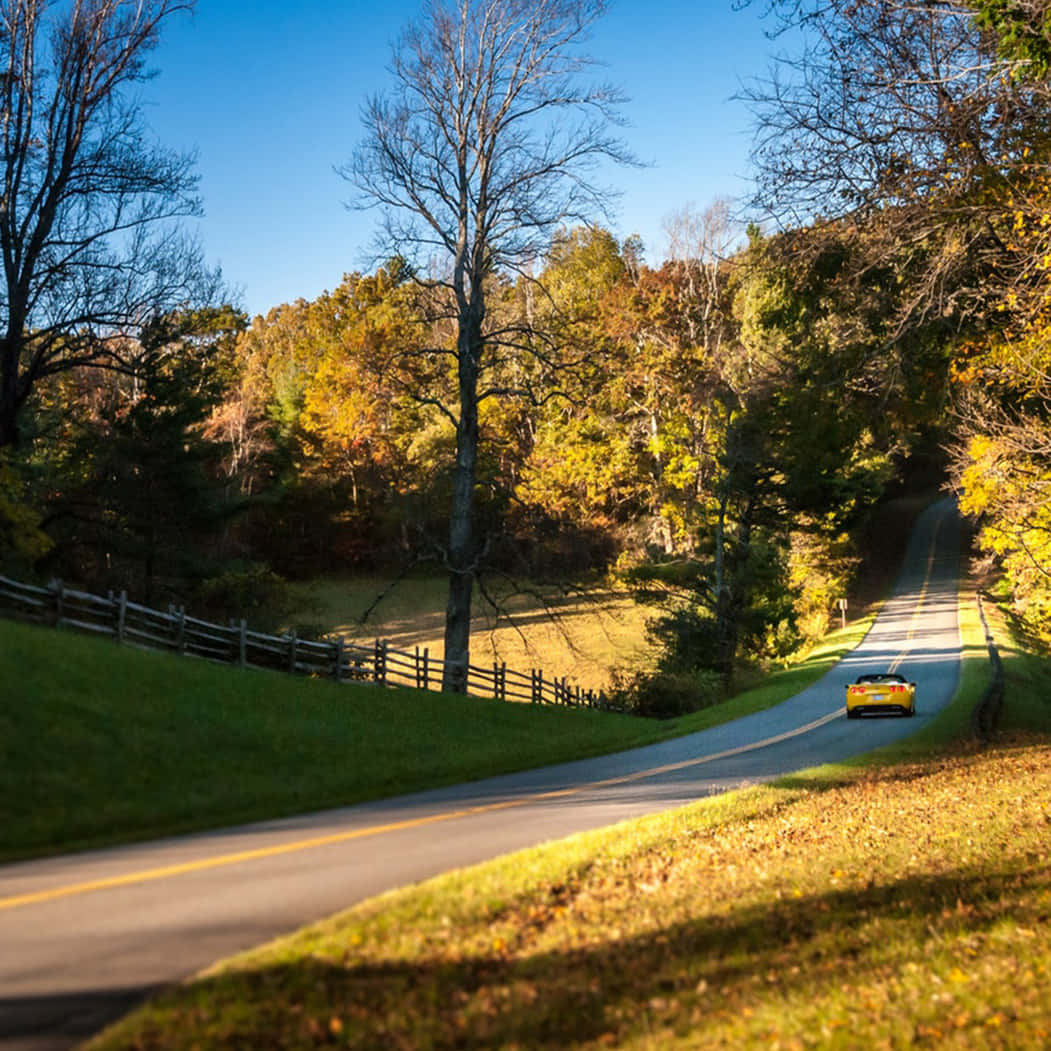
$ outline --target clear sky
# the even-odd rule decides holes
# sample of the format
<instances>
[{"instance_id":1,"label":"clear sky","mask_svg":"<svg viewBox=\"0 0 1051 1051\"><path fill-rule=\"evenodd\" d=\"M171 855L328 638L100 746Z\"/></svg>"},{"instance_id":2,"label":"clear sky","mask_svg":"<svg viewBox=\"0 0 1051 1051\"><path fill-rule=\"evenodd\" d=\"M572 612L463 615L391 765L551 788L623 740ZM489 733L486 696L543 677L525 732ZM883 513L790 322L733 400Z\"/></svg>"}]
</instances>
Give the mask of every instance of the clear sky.
<instances>
[{"instance_id":1,"label":"clear sky","mask_svg":"<svg viewBox=\"0 0 1051 1051\"><path fill-rule=\"evenodd\" d=\"M310 299L337 285L346 272L366 266L375 217L344 208L352 189L333 170L348 159L361 134L360 111L366 96L389 85L390 44L419 9L418 0L386 0L385 4L355 0L199 0L195 16L170 21L152 61L159 74L141 90L151 126L166 146L196 150L206 217L198 228L209 260L222 266L226 280L240 292L241 305L252 315L300 297ZM731 99L743 80L767 72L772 45L764 36L761 2L735 12L732 0L615 0L609 13L596 27L588 51L605 66L601 77L619 86L631 100L622 110L629 123L622 137L648 168L613 171L608 180L622 192L614 231L620 238L637 232L645 242L647 262L656 263L665 256L664 217L690 203L703 208L719 197L740 197L746 193L751 117L743 103Z\"/></svg>"}]
</instances>

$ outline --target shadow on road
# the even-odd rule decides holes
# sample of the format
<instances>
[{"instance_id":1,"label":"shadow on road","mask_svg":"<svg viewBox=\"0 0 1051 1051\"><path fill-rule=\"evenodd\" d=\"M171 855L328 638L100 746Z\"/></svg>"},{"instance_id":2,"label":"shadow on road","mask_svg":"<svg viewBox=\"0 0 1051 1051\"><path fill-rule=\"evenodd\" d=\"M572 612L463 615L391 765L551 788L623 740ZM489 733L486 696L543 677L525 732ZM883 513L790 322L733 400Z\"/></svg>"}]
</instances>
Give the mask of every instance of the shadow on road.
<instances>
[{"instance_id":1,"label":"shadow on road","mask_svg":"<svg viewBox=\"0 0 1051 1051\"><path fill-rule=\"evenodd\" d=\"M160 990L161 986L147 985L135 988L94 990L81 990L44 996L0 998L0 1045L6 1051L63 1051L88 1039L115 1020L131 1011Z\"/></svg>"}]
</instances>

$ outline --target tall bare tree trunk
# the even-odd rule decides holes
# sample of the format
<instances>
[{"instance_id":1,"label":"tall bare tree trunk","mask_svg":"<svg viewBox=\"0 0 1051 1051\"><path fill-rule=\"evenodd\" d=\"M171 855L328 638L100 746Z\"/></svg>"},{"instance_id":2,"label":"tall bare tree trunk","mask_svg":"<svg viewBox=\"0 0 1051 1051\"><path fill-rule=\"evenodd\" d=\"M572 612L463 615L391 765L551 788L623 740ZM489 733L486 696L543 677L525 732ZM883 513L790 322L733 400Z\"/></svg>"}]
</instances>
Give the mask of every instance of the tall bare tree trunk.
<instances>
[{"instance_id":1,"label":"tall bare tree trunk","mask_svg":"<svg viewBox=\"0 0 1051 1051\"><path fill-rule=\"evenodd\" d=\"M447 557L450 580L445 637L443 689L464 692L467 679L472 595L480 553L475 517L480 401L511 394L485 382L498 361L501 342L515 343L514 337L485 329L485 283L502 274L522 274L544 254L558 230L608 211L609 190L591 178L596 161L633 162L632 155L608 129L619 121L620 92L606 84L582 84L579 76L594 64L580 49L592 24L605 12L607 0L432 0L418 21L407 26L392 54L393 89L370 100L363 115L367 135L342 173L359 188L359 204L382 209L383 243L413 266L420 284L438 293L440 319L457 324L458 410L428 390L420 397L439 408L456 429L457 443ZM450 353L445 345L424 351L442 357Z\"/></svg>"},{"instance_id":2,"label":"tall bare tree trunk","mask_svg":"<svg viewBox=\"0 0 1051 1051\"><path fill-rule=\"evenodd\" d=\"M480 359L483 340L479 305L473 303L467 310L468 316L460 328L458 343L458 360L460 403L447 559L450 576L444 639L445 665L443 676L443 691L466 693L469 664L471 609L477 558L474 524L474 509L479 436L477 391Z\"/></svg>"}]
</instances>

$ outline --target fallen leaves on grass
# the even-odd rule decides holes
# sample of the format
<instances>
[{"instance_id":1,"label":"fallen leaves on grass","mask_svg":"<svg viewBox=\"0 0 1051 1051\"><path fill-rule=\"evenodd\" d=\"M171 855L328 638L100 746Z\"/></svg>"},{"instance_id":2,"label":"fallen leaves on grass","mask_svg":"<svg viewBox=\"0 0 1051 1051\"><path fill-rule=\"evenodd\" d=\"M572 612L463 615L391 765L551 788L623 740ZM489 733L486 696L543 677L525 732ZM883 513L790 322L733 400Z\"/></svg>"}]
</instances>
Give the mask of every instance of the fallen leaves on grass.
<instances>
[{"instance_id":1,"label":"fallen leaves on grass","mask_svg":"<svg viewBox=\"0 0 1051 1051\"><path fill-rule=\"evenodd\" d=\"M1044 1048L1051 1025L1051 868L1047 847L1046 800L1051 798L1051 747L1042 742L1018 742L990 751L962 751L929 763L866 771L823 789L765 788L749 792L737 815L703 803L677 816L648 819L624 832L583 837L522 856L529 880L498 863L379 899L167 995L99 1043L98 1047L179 1048L228 1042L244 1047L547 1048L617 1046L631 1048L853 1047Z\"/></svg>"}]
</instances>

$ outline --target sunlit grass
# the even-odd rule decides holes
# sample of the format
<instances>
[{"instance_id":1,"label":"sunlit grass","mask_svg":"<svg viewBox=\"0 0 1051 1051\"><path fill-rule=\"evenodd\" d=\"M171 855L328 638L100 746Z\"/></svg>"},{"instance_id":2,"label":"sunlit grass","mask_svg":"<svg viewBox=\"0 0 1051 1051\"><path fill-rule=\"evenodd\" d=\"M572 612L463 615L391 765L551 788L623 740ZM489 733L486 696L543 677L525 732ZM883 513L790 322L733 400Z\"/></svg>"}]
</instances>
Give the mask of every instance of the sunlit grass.
<instances>
[{"instance_id":1,"label":"sunlit grass","mask_svg":"<svg viewBox=\"0 0 1051 1051\"><path fill-rule=\"evenodd\" d=\"M471 644L472 663L485 667L497 661L524 673L538 667L549 677L564 677L586 689L608 689L615 670L651 663L653 654L644 634L649 611L622 589L583 583L562 588L538 586L516 592L510 584L494 581L474 596ZM342 578L320 578L295 588L307 611L302 615L323 629L361 640L384 639L397 649L427 648L433 658L444 654L443 637L447 584L445 577L417 574L393 584L387 577L361 575Z\"/></svg>"},{"instance_id":2,"label":"sunlit grass","mask_svg":"<svg viewBox=\"0 0 1051 1051\"><path fill-rule=\"evenodd\" d=\"M813 1046L1044 1046L1051 975L1049 939L1036 920L1050 899L1046 867L1051 777L1045 743L985 753L947 745L969 724L969 710L987 682L984 645L973 604L965 601L960 619L965 660L958 699L928 733L925 762L899 762L886 750L879 766L846 764L524 853L369 902L344 916L219 969L173 1003L157 1005L135 1023L149 1046L188 1046L217 1037L251 1043L265 1022L286 1046L308 1041L366 1048L384 1032L396 1046L624 1046L628 1047ZM1028 878L1034 859L1045 867Z\"/></svg>"},{"instance_id":3,"label":"sunlit grass","mask_svg":"<svg viewBox=\"0 0 1051 1051\"><path fill-rule=\"evenodd\" d=\"M983 748L967 738L970 709L989 673L973 607L965 607L962 628L966 657L958 698L926 734L926 744L883 750L878 760L829 767L524 852L373 899L333 919L214 968L195 982L165 995L91 1046L99 1048L281 1047L532 1048L1047 1048L1051 1036L1051 718L1027 690L1041 690L1048 663L1026 658L1032 677L1014 682L1007 705L1023 710L1031 736Z\"/></svg>"},{"instance_id":4,"label":"sunlit grass","mask_svg":"<svg viewBox=\"0 0 1051 1051\"><path fill-rule=\"evenodd\" d=\"M1015 633L1013 626L1002 610L992 602L986 602L986 612L998 644L1004 667L1005 685L1005 701L1000 726L1005 733L1041 730L1051 722L1051 662L1046 655L1038 655L1030 649L1021 633Z\"/></svg>"}]
</instances>

